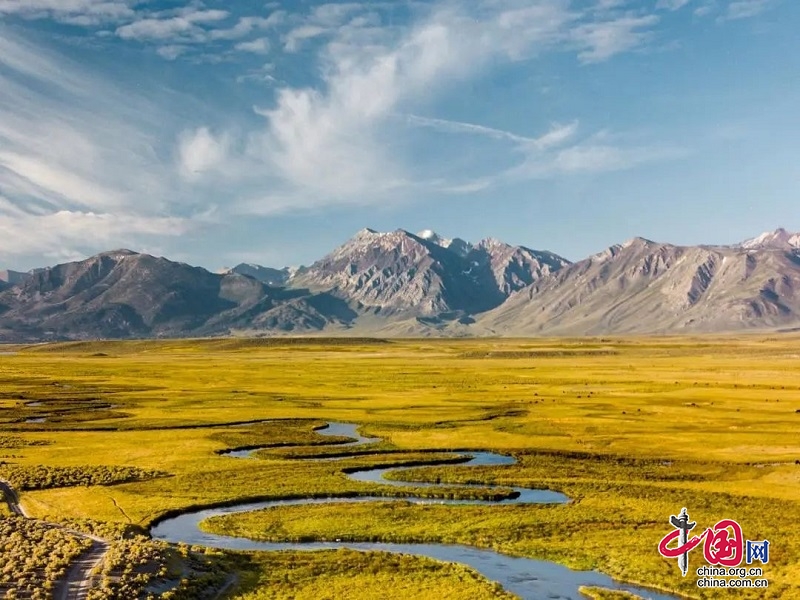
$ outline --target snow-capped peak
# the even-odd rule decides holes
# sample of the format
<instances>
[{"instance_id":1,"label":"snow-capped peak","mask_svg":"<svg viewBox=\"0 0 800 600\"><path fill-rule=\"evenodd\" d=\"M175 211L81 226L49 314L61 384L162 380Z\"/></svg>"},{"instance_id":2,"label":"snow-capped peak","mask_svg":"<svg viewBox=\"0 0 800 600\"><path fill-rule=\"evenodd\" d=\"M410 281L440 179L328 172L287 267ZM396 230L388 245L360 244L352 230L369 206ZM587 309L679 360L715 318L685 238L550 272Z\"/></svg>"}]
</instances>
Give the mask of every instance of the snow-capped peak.
<instances>
[{"instance_id":1,"label":"snow-capped peak","mask_svg":"<svg viewBox=\"0 0 800 600\"><path fill-rule=\"evenodd\" d=\"M765 232L758 236L742 242L739 246L745 249L770 248L800 248L800 233L795 233L789 232L783 228L775 229L777 230Z\"/></svg>"},{"instance_id":2,"label":"snow-capped peak","mask_svg":"<svg viewBox=\"0 0 800 600\"><path fill-rule=\"evenodd\" d=\"M370 228L363 228L356 233L355 238L363 238L365 237L370 238L376 235L381 235L377 231Z\"/></svg>"},{"instance_id":3,"label":"snow-capped peak","mask_svg":"<svg viewBox=\"0 0 800 600\"><path fill-rule=\"evenodd\" d=\"M417 237L425 240L442 247L447 248L451 244L452 240L444 238L431 229L425 229L417 233Z\"/></svg>"},{"instance_id":4,"label":"snow-capped peak","mask_svg":"<svg viewBox=\"0 0 800 600\"><path fill-rule=\"evenodd\" d=\"M441 247L449 250L462 257L466 256L473 247L470 243L460 238L444 238L431 229L426 229L419 232L416 236Z\"/></svg>"},{"instance_id":5,"label":"snow-capped peak","mask_svg":"<svg viewBox=\"0 0 800 600\"><path fill-rule=\"evenodd\" d=\"M482 240L478 243L478 247L486 249L509 248L511 247L509 245L495 238L489 237Z\"/></svg>"}]
</instances>

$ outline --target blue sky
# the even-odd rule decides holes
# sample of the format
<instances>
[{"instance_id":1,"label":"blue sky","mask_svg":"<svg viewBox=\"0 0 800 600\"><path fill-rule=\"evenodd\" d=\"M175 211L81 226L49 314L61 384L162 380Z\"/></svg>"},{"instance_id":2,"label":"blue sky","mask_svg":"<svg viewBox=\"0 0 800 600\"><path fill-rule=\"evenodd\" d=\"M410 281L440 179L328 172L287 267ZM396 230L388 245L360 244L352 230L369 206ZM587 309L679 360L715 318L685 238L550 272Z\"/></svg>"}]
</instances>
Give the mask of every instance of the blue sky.
<instances>
[{"instance_id":1,"label":"blue sky","mask_svg":"<svg viewBox=\"0 0 800 600\"><path fill-rule=\"evenodd\" d=\"M474 241L488 236L555 252L575 260L637 235L675 243L732 243L779 226L800 230L800 2L789 0L457 0L325 3L306 1L0 0L0 266L23 269L84 257L99 251L127 247L215 269L244 261L276 266L310 263L365 226L380 230L428 228Z\"/></svg>"}]
</instances>

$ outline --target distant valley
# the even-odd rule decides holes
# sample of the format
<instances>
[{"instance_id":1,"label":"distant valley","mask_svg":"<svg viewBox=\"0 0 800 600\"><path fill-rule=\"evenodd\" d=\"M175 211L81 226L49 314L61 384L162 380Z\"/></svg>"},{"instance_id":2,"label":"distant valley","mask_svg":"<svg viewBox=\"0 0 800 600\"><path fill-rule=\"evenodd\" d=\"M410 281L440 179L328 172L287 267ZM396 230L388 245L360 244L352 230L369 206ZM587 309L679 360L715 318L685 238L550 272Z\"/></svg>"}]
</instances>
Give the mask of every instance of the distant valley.
<instances>
[{"instance_id":1,"label":"distant valley","mask_svg":"<svg viewBox=\"0 0 800 600\"><path fill-rule=\"evenodd\" d=\"M405 336L508 336L653 334L800 329L800 235L779 229L732 246L679 246L636 238L574 263L553 253L486 239L473 244L459 238L447 239L429 230L415 234L402 230L385 233L365 229L311 265L294 269L242 264L219 273L128 250L109 251L85 260L27 272L0 270L0 341L19 342L83 339L307 334Z\"/></svg>"}]
</instances>

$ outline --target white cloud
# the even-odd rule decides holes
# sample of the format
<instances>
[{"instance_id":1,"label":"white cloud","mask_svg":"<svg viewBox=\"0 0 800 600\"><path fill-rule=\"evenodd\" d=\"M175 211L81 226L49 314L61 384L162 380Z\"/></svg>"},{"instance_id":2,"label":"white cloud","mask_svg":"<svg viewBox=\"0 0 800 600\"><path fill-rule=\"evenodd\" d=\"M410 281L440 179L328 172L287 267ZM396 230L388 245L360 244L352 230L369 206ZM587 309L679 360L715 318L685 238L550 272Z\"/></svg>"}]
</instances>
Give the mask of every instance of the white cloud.
<instances>
[{"instance_id":1,"label":"white cloud","mask_svg":"<svg viewBox=\"0 0 800 600\"><path fill-rule=\"evenodd\" d=\"M157 49L157 53L161 56L167 60L175 60L187 52L190 49L184 45L174 45L169 45L163 46Z\"/></svg>"},{"instance_id":2,"label":"white cloud","mask_svg":"<svg viewBox=\"0 0 800 600\"><path fill-rule=\"evenodd\" d=\"M227 11L213 9L215 10L187 10L181 17L193 23L212 23L224 20L231 14Z\"/></svg>"},{"instance_id":3,"label":"white cloud","mask_svg":"<svg viewBox=\"0 0 800 600\"><path fill-rule=\"evenodd\" d=\"M264 128L233 142L202 129L183 135L178 142L182 174L187 178L192 160L207 166L199 170L241 175L240 184L249 200L238 205L241 210L263 213L335 204L372 204L408 196L416 188L430 189L430 182L420 181L403 157L406 150L395 116L409 111L460 81L476 77L492 62L524 60L550 50L575 49L584 63L599 62L643 44L659 17L616 12L595 16L572 10L569 0L483 0L470 5L458 3L438 4L408 28L378 27L371 21L364 27L342 27L320 51L323 84L315 88L280 88L273 107L256 111L266 120ZM551 173L587 170L610 170L632 164L624 149L571 142L577 131L577 122L554 128L538 137L528 137L484 126L411 116L408 124L457 133L477 134L509 142L524 155L529 177L540 177L544 167L529 168L533 157ZM332 33L322 23L340 22L356 13L360 7L354 3L344 8L322 7L283 38L289 52L298 48L299 40ZM477 189L486 182L446 185L452 188Z\"/></svg>"},{"instance_id":4,"label":"white cloud","mask_svg":"<svg viewBox=\"0 0 800 600\"><path fill-rule=\"evenodd\" d=\"M175 17L168 19L159 19L147 18L120 27L115 31L120 38L128 40L150 41L154 40L159 41L166 40L170 41L179 38L186 41L200 41L203 30L192 22L182 18Z\"/></svg>"},{"instance_id":5,"label":"white cloud","mask_svg":"<svg viewBox=\"0 0 800 600\"><path fill-rule=\"evenodd\" d=\"M73 171L65 165L58 165L54 160L42 160L40 154L24 154L18 150L14 152L0 152L0 169L11 173L32 185L34 189L48 190L81 206L96 206L109 207L118 206L123 203L123 197L119 192L103 185L88 174L82 175Z\"/></svg>"},{"instance_id":6,"label":"white cloud","mask_svg":"<svg viewBox=\"0 0 800 600\"><path fill-rule=\"evenodd\" d=\"M554 125L548 132L533 140L533 148L540 150L545 150L562 145L575 136L578 130L578 122L574 121L566 125Z\"/></svg>"},{"instance_id":7,"label":"white cloud","mask_svg":"<svg viewBox=\"0 0 800 600\"><path fill-rule=\"evenodd\" d=\"M74 252L81 249L102 250L110 243L181 232L191 225L190 220L173 215L183 203L173 183L175 176L156 151L167 116L155 98L147 99L97 79L70 60L19 39L0 26L0 253L17 256L32 253Z\"/></svg>"},{"instance_id":8,"label":"white cloud","mask_svg":"<svg viewBox=\"0 0 800 600\"><path fill-rule=\"evenodd\" d=\"M241 17L235 25L229 28L214 29L209 32L208 37L211 40L237 40L245 37L255 31L267 30L275 27L282 23L286 17L285 11L275 11L267 18L259 17Z\"/></svg>"},{"instance_id":9,"label":"white cloud","mask_svg":"<svg viewBox=\"0 0 800 600\"><path fill-rule=\"evenodd\" d=\"M27 18L51 18L59 21L77 25L90 26L110 22L119 22L133 17L135 13L132 7L139 3L139 0L0 0L0 14L15 15Z\"/></svg>"},{"instance_id":10,"label":"white cloud","mask_svg":"<svg viewBox=\"0 0 800 600\"><path fill-rule=\"evenodd\" d=\"M715 11L717 9L717 5L715 0L705 0L704 3L697 7L693 12L694 15L698 17L704 17Z\"/></svg>"},{"instance_id":11,"label":"white cloud","mask_svg":"<svg viewBox=\"0 0 800 600\"><path fill-rule=\"evenodd\" d=\"M233 50L262 54L267 54L270 46L268 38L262 36L248 41L240 41L256 32L262 32L279 26L286 18L287 13L283 11L275 11L267 17L253 16L240 16L232 26L225 23L231 16L228 11L197 8L202 5L191 4L183 8L153 13L141 13L133 21L117 27L115 34L122 39L147 44L164 44L157 48L157 54L168 60L174 60L186 54L198 55L196 49L204 50L206 45L214 43L232 43ZM201 56L205 62L221 61L225 54L215 51Z\"/></svg>"},{"instance_id":12,"label":"white cloud","mask_svg":"<svg viewBox=\"0 0 800 600\"><path fill-rule=\"evenodd\" d=\"M576 121L530 137L481 125L412 116L403 129L395 116L427 110L432 99L482 75L491 65L530 59L549 51L576 53L583 63L601 62L646 43L658 17L628 10L629 3L614 0L594 3L591 9L579 9L569 0L452 0L413 5L411 24L382 23L377 3L325 4L300 17L277 10L267 17L234 15L196 3L170 11L146 12L146 4L136 4L139 13L116 27L118 37L152 44L163 58L173 60L207 43L218 59L230 58L233 50L264 55L271 45L264 32L275 28L287 51L295 51L311 38L325 39L318 52L320 81L315 87L293 87L276 81L272 64L238 77L238 81L262 80L280 86L270 106L255 111L263 118L261 127L225 131L201 118L194 125L175 135L172 162L156 149L164 133L162 109L153 101L128 96L97 82L75 67L16 42L7 53L0 35L0 66L37 80L46 90L38 90L0 72L0 192L18 202L25 198L27 219L67 213L82 223L104 214L112 223L120 215L158 224L177 212L192 190L202 199L224 192L232 210L266 213L346 204L375 205L441 189L474 191L492 184L497 178L468 182L448 182L422 177L410 157L415 152L406 126L487 137L508 144L512 156L523 161L513 175L521 177L615 169L635 163L626 147L591 139L578 140Z\"/></svg>"},{"instance_id":13,"label":"white cloud","mask_svg":"<svg viewBox=\"0 0 800 600\"><path fill-rule=\"evenodd\" d=\"M63 210L43 215L29 214L20 211L5 212L0 201L0 253L6 256L42 255L59 260L79 258L103 249L130 245L137 246L143 240L167 236L179 236L189 231L192 226L187 219L163 217L145 217L134 214L115 214L69 211Z\"/></svg>"},{"instance_id":14,"label":"white cloud","mask_svg":"<svg viewBox=\"0 0 800 600\"><path fill-rule=\"evenodd\" d=\"M610 11L621 8L628 4L631 0L596 0L596 4L593 7L595 11L601 12Z\"/></svg>"},{"instance_id":15,"label":"white cloud","mask_svg":"<svg viewBox=\"0 0 800 600\"><path fill-rule=\"evenodd\" d=\"M676 11L682 8L691 2L693 0L659 0L656 5L656 9L664 9L672 11Z\"/></svg>"},{"instance_id":16,"label":"white cloud","mask_svg":"<svg viewBox=\"0 0 800 600\"><path fill-rule=\"evenodd\" d=\"M653 159L653 153L640 148L628 149L605 145L595 145L590 143L577 145L561 150L552 157L540 162L533 159L517 173L527 171L526 175L547 177L560 173L598 172L624 170Z\"/></svg>"},{"instance_id":17,"label":"white cloud","mask_svg":"<svg viewBox=\"0 0 800 600\"><path fill-rule=\"evenodd\" d=\"M433 129L447 133L456 133L480 135L500 140L504 140L521 143L521 144L533 142L533 138L524 137L507 131L476 124L435 118L423 117L415 115L409 115L406 120L409 124Z\"/></svg>"},{"instance_id":18,"label":"white cloud","mask_svg":"<svg viewBox=\"0 0 800 600\"><path fill-rule=\"evenodd\" d=\"M178 156L179 166L182 176L187 179L197 179L223 165L229 157L231 140L228 135L215 136L208 128L202 127L194 131L186 131L181 134L178 146Z\"/></svg>"},{"instance_id":19,"label":"white cloud","mask_svg":"<svg viewBox=\"0 0 800 600\"><path fill-rule=\"evenodd\" d=\"M651 35L648 28L658 22L658 17L654 15L647 15L638 17L628 16L608 21L583 24L573 30L573 37L578 45L583 48L578 55L579 59L585 63L592 63L604 61L617 54L630 50L639 46Z\"/></svg>"},{"instance_id":20,"label":"white cloud","mask_svg":"<svg viewBox=\"0 0 800 600\"><path fill-rule=\"evenodd\" d=\"M513 142L522 148L546 149L560 145L567 141L576 134L578 127L578 121L563 126L557 125L552 127L551 130L539 137L527 137L503 130L470 123L409 115L407 119L410 124L420 126L432 128L444 132L480 135L495 139Z\"/></svg>"},{"instance_id":21,"label":"white cloud","mask_svg":"<svg viewBox=\"0 0 800 600\"><path fill-rule=\"evenodd\" d=\"M237 83L253 82L269 84L275 84L279 82L274 75L275 69L274 63L266 63L259 68L250 70L245 74L241 75L236 78Z\"/></svg>"},{"instance_id":22,"label":"white cloud","mask_svg":"<svg viewBox=\"0 0 800 600\"><path fill-rule=\"evenodd\" d=\"M686 157L687 151L681 148L656 145L636 145L613 143L604 134L599 133L577 142L557 147L548 147L530 151L523 163L507 171L501 178L510 180L547 179L565 175L600 173L627 170L649 163Z\"/></svg>"},{"instance_id":23,"label":"white cloud","mask_svg":"<svg viewBox=\"0 0 800 600\"><path fill-rule=\"evenodd\" d=\"M228 11L216 10L194 10L186 11L181 15L168 18L145 18L117 28L116 33L121 39L144 41L168 41L178 39L185 41L193 41L198 42L206 40L206 31L200 26L225 20L229 15Z\"/></svg>"},{"instance_id":24,"label":"white cloud","mask_svg":"<svg viewBox=\"0 0 800 600\"><path fill-rule=\"evenodd\" d=\"M376 7L367 3L326 3L315 7L311 10L310 14L300 20L300 24L295 26L283 36L284 48L286 52L293 53L299 51L304 41L323 36L343 35L347 21L357 13ZM356 27L369 24L373 22L365 15L361 15Z\"/></svg>"},{"instance_id":25,"label":"white cloud","mask_svg":"<svg viewBox=\"0 0 800 600\"><path fill-rule=\"evenodd\" d=\"M258 54L268 54L270 49L270 43L268 39L262 37L251 41L239 43L235 45L235 49L244 52L248 52Z\"/></svg>"},{"instance_id":26,"label":"white cloud","mask_svg":"<svg viewBox=\"0 0 800 600\"><path fill-rule=\"evenodd\" d=\"M734 20L748 18L756 16L766 10L772 2L772 0L734 0L728 6L725 18L729 20Z\"/></svg>"},{"instance_id":27,"label":"white cloud","mask_svg":"<svg viewBox=\"0 0 800 600\"><path fill-rule=\"evenodd\" d=\"M322 26L326 26L331 28L336 27L344 23L347 18L355 12L369 8L369 4L351 3L329 3L316 6L312 12L311 20L316 23Z\"/></svg>"},{"instance_id":28,"label":"white cloud","mask_svg":"<svg viewBox=\"0 0 800 600\"><path fill-rule=\"evenodd\" d=\"M327 28L316 25L303 25L288 32L283 38L284 44L284 49L288 52L292 53L298 51L303 41L320 36L330 32Z\"/></svg>"},{"instance_id":29,"label":"white cloud","mask_svg":"<svg viewBox=\"0 0 800 600\"><path fill-rule=\"evenodd\" d=\"M673 158L681 155L681 151L674 149L618 144L611 143L609 135L602 132L585 139L575 141L579 128L577 120L565 125L553 125L549 131L537 137L522 136L511 132L469 123L412 116L407 119L413 125L432 128L442 132L483 136L512 143L517 151L524 157L521 163L497 174L458 184L445 183L441 189L448 193L472 193L483 190L499 182L511 180L549 178L566 174L591 173L624 170L652 161Z\"/></svg>"}]
</instances>

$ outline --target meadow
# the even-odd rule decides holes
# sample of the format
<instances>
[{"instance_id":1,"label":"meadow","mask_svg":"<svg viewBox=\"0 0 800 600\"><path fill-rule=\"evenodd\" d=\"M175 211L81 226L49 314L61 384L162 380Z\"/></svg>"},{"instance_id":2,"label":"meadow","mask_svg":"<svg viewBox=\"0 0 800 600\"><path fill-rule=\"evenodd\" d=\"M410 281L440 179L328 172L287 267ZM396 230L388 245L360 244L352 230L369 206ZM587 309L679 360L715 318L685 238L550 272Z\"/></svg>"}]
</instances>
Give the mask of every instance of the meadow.
<instances>
[{"instance_id":1,"label":"meadow","mask_svg":"<svg viewBox=\"0 0 800 600\"><path fill-rule=\"evenodd\" d=\"M505 598L510 596L467 568L420 558L338 551L314 553L207 553L199 549L165 547L145 537L149 525L175 511L247 500L313 496L408 495L459 497L464 491L408 487L394 488L348 480L342 471L363 466L426 462L481 448L515 456L512 466L463 468L449 463L397 475L405 479L549 488L566 494L573 500L566 505L470 506L414 505L403 501L362 504L289 506L210 520L202 526L208 530L274 541L331 539L460 543L602 571L617 578L693 598L725 598L731 592L698 589L693 571L683 579L675 561L659 557L656 544L671 530L668 519L685 505L700 529L728 517L741 523L746 539L771 541L767 591L735 591L742 598L800 598L800 337L792 335L732 337L497 340L360 340L298 339L95 342L5 347L0 358L0 477L16 483L24 510L38 519L115 532L102 596L129 594L199 597L198 580L211 591L226 582L226 598ZM360 423L362 434L385 439L379 444L347 449L313 431L328 421ZM44 566L7 574L0 585L26 587L20 578L41 576ZM263 447L251 460L223 456L225 449ZM140 556L141 570L126 571L120 556ZM600 590L586 590L587 597L623 598ZM336 462L297 459L346 454ZM470 496L492 498L493 491L477 487ZM0 511L3 526L23 527ZM695 551L691 560L699 567L702 555ZM72 553L78 541L66 540Z\"/></svg>"}]
</instances>

